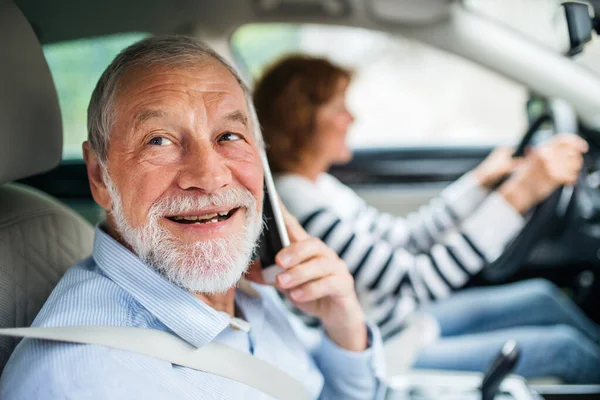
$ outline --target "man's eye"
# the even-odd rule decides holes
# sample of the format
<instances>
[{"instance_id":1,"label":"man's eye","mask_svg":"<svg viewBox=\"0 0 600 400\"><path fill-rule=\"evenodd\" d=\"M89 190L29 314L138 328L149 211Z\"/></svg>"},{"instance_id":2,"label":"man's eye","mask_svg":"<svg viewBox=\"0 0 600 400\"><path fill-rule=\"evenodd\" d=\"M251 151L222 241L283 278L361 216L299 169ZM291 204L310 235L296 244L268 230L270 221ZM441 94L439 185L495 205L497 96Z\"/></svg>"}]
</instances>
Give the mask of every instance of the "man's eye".
<instances>
[{"instance_id":1,"label":"man's eye","mask_svg":"<svg viewBox=\"0 0 600 400\"><path fill-rule=\"evenodd\" d=\"M226 141L234 141L239 140L241 139L241 135L229 132L227 132L220 136L218 140L219 142Z\"/></svg>"},{"instance_id":2,"label":"man's eye","mask_svg":"<svg viewBox=\"0 0 600 400\"><path fill-rule=\"evenodd\" d=\"M156 146L163 146L167 145L172 144L172 141L166 138L162 137L153 137L148 143L148 144Z\"/></svg>"}]
</instances>

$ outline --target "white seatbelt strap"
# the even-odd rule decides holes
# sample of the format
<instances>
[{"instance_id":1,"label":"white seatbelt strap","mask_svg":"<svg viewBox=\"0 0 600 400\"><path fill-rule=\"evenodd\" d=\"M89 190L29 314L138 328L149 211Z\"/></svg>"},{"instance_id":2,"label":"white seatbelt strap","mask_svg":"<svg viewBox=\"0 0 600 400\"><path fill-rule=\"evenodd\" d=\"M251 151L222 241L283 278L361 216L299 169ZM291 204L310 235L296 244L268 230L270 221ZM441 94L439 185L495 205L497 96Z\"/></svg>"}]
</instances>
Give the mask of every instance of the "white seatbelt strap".
<instances>
[{"instance_id":1,"label":"white seatbelt strap","mask_svg":"<svg viewBox=\"0 0 600 400\"><path fill-rule=\"evenodd\" d=\"M224 377L244 384L259 390L279 400L306 400L310 398L306 389L294 378L274 366L251 355L218 343L210 343L200 348L196 348L178 337L163 331L130 327L92 326L68 326L70 327L14 328L0 329L0 335L66 342L97 345L139 353L185 367Z\"/></svg>"}]
</instances>

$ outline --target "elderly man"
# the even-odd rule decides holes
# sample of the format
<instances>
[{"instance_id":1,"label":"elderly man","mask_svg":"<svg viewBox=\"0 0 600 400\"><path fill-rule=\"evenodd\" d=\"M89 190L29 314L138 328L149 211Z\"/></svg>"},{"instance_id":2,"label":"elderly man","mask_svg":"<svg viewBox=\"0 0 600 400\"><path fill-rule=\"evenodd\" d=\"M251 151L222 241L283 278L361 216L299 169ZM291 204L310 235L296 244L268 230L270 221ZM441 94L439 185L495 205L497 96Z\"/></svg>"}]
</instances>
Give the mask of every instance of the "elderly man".
<instances>
[{"instance_id":1,"label":"elderly man","mask_svg":"<svg viewBox=\"0 0 600 400\"><path fill-rule=\"evenodd\" d=\"M278 277L278 287L301 309L321 319L324 330L317 341L307 339L306 332L287 315L274 288L242 279L250 264L249 279L260 281L259 264L250 262L262 227L263 173L260 159L261 139L249 92L231 67L212 50L190 38L173 36L148 38L124 50L104 72L92 96L88 112L89 141L82 145L94 200L107 211L107 221L97 228L93 255L70 269L63 277L34 322L34 326L105 325L156 329L173 333L197 348L215 340L257 357L300 379L315 399L371 399L381 389L377 378L380 362L378 333L366 324L353 287L353 281L342 261L319 240L309 237L295 221L288 217L287 226L293 244L277 254L277 263L287 271ZM213 399L248 399L265 398L258 390L222 378L135 353L96 346L25 340L17 347L3 374L0 397L7 399Z\"/></svg>"}]
</instances>

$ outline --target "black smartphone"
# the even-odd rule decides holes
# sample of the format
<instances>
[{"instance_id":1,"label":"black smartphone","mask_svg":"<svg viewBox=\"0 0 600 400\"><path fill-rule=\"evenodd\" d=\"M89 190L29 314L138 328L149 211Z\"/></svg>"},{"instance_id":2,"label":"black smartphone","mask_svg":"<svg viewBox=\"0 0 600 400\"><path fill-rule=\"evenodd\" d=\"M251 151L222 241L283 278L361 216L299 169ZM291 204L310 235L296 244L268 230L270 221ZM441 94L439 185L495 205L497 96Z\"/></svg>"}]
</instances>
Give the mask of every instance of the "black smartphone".
<instances>
[{"instance_id":1,"label":"black smartphone","mask_svg":"<svg viewBox=\"0 0 600 400\"><path fill-rule=\"evenodd\" d=\"M275 264L275 255L282 249L290 244L289 236L288 236L278 197L266 155L263 151L261 155L264 172L264 189L263 218L265 222L265 226L259 239L258 254L263 270L263 277L266 283L271 284L275 284L275 277L283 270Z\"/></svg>"}]
</instances>

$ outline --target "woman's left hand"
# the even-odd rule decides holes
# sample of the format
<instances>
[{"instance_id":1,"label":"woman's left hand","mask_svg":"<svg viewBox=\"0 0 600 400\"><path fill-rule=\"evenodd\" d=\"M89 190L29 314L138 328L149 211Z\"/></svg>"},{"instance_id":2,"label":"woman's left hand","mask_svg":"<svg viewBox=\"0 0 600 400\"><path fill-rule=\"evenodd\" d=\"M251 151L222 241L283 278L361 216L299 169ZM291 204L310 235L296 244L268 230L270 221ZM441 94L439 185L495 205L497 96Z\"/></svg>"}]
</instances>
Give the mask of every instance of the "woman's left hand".
<instances>
[{"instance_id":1,"label":"woman's left hand","mask_svg":"<svg viewBox=\"0 0 600 400\"><path fill-rule=\"evenodd\" d=\"M481 186L489 190L493 189L503 178L511 174L520 164L522 159L520 158L513 158L514 148L508 147L501 147L495 149L472 172Z\"/></svg>"}]
</instances>

